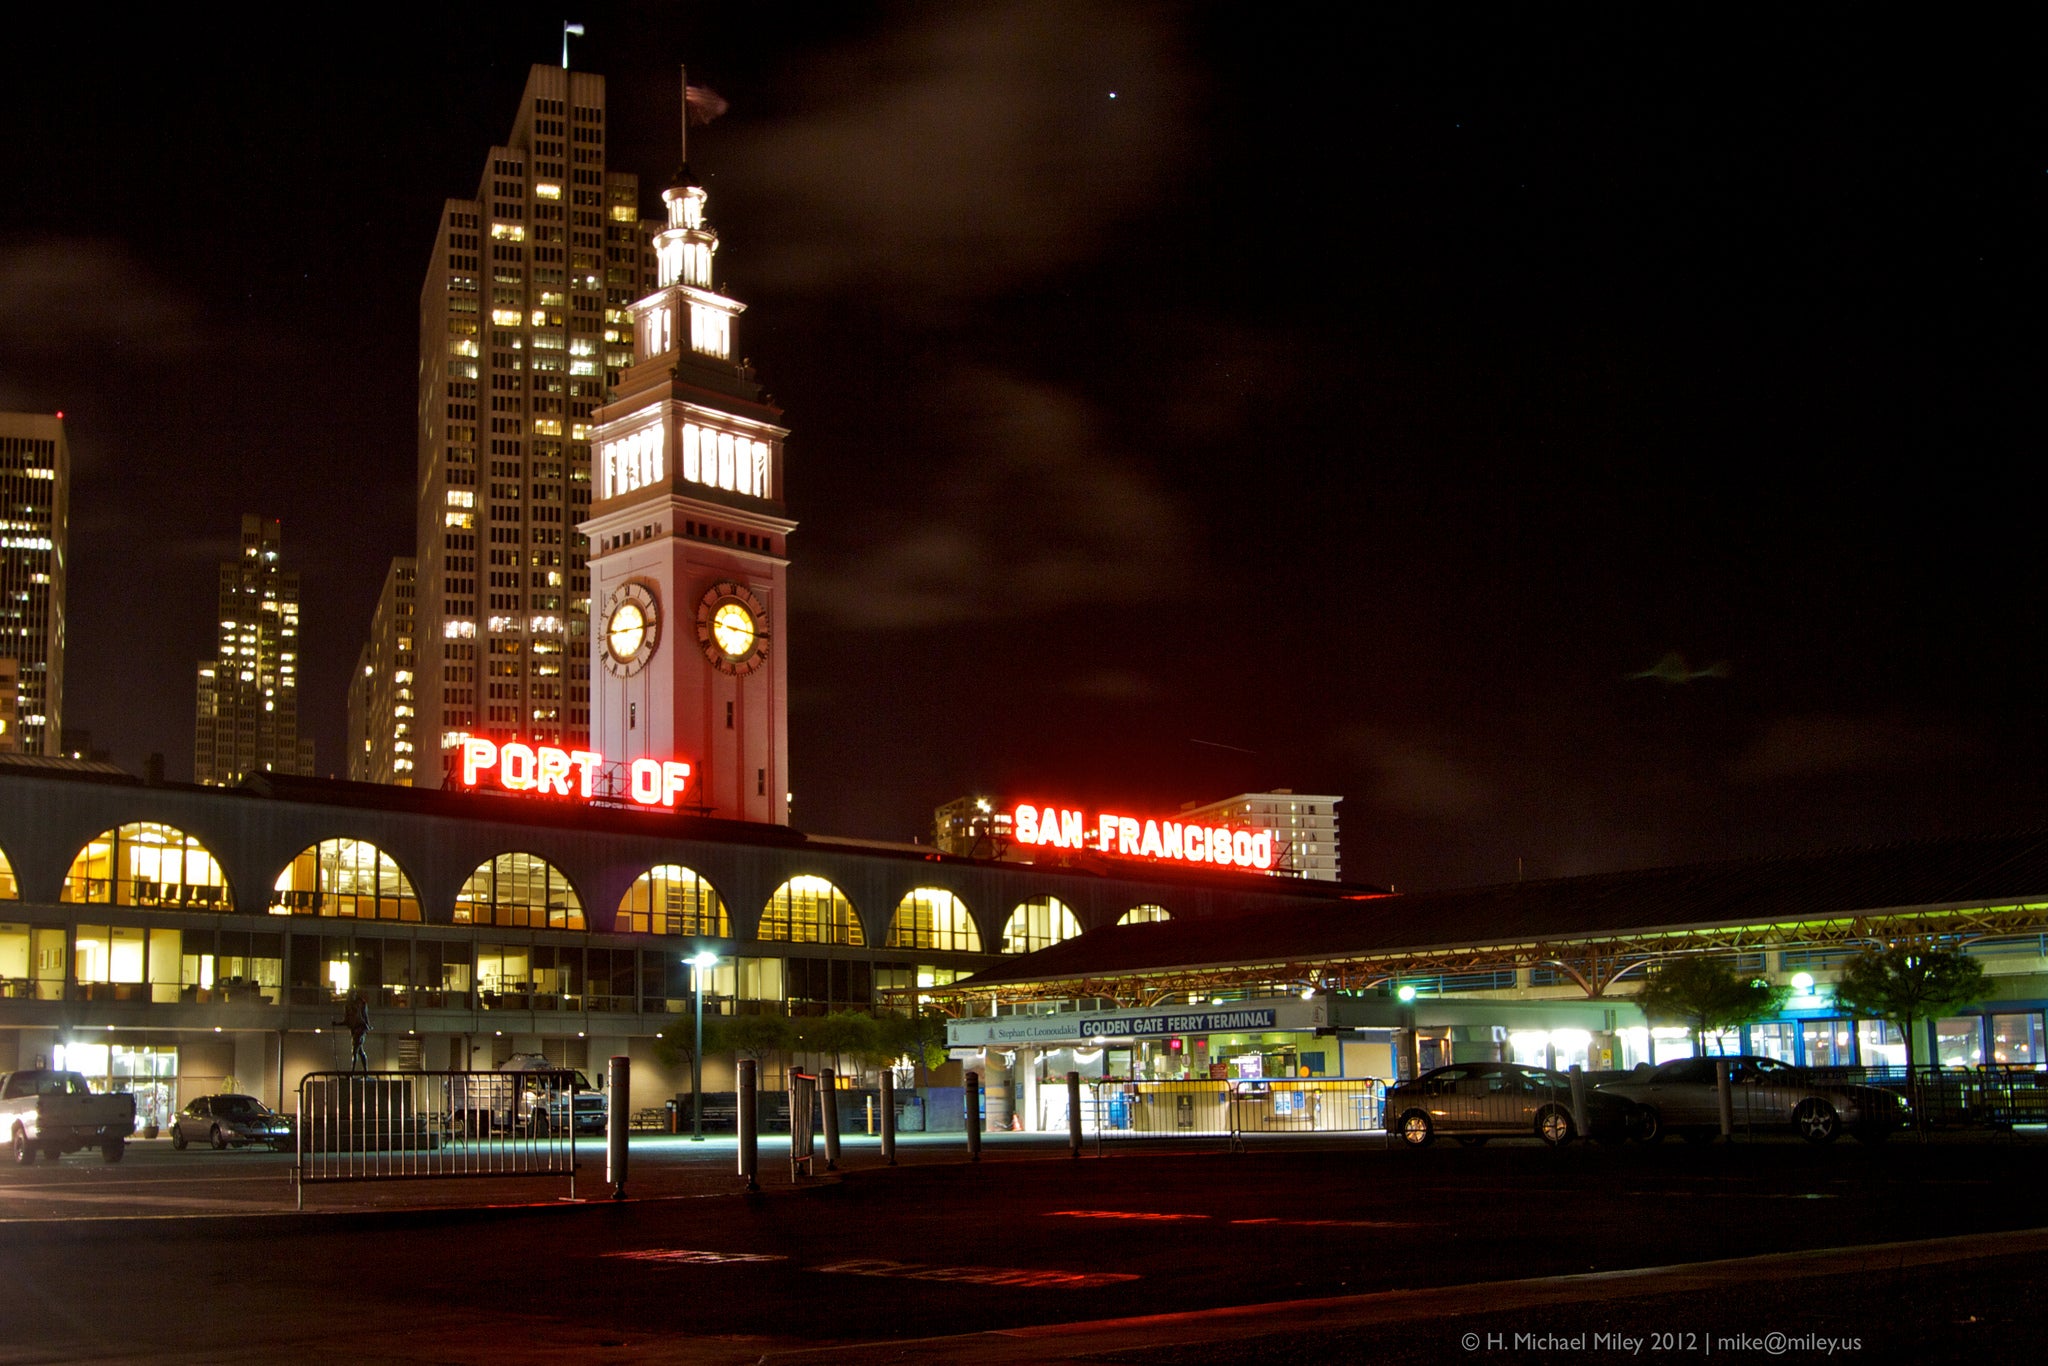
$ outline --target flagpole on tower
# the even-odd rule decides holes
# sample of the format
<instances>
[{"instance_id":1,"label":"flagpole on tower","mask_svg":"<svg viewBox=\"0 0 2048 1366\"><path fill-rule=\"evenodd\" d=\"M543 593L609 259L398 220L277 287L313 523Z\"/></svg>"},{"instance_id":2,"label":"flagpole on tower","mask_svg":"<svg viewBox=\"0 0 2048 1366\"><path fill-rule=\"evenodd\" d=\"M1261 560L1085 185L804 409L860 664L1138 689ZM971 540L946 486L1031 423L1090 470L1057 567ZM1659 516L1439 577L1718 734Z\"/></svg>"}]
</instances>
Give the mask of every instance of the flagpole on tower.
<instances>
[{"instance_id":1,"label":"flagpole on tower","mask_svg":"<svg viewBox=\"0 0 2048 1366\"><path fill-rule=\"evenodd\" d=\"M571 35L579 37L584 36L585 30L583 24L564 21L563 25L561 66L565 71L569 69L569 45L568 40Z\"/></svg>"},{"instance_id":2,"label":"flagpole on tower","mask_svg":"<svg viewBox=\"0 0 2048 1366\"><path fill-rule=\"evenodd\" d=\"M688 152L687 148L689 117L689 107L687 69L686 65L679 67L680 78L679 87L681 97L679 113L680 117L680 146L679 165L688 165Z\"/></svg>"}]
</instances>

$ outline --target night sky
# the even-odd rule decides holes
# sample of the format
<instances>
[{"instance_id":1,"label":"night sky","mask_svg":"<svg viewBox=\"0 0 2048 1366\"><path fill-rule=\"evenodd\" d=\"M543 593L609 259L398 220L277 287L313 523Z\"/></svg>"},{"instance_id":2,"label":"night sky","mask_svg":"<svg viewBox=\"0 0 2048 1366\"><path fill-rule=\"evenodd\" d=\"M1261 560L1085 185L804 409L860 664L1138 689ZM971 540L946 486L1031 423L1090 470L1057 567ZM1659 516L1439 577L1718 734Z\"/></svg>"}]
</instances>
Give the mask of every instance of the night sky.
<instances>
[{"instance_id":1,"label":"night sky","mask_svg":"<svg viewBox=\"0 0 2048 1366\"><path fill-rule=\"evenodd\" d=\"M786 411L792 539L790 663L794 821L806 830L892 839L926 834L933 805L970 790L1158 810L1267 786L1342 794L1346 875L1407 890L2035 824L2043 821L2042 451L2048 136L2034 34L1990 29L1980 14L1846 6L1744 11L1477 7L918 5L703 4L353 11L292 31L274 17L123 21L54 8L9 18L9 74L0 98L0 409L66 410L75 461L66 718L134 770L152 750L191 776L194 665L212 651L214 572L246 510L276 516L305 585L303 711L325 772L342 770L346 684L389 557L412 553L418 298L442 198L472 194L490 144L507 137L529 63L557 61L563 17L586 24L571 65L608 76L611 166L640 173L646 212L674 165L678 62L732 106L692 140L747 354Z\"/></svg>"}]
</instances>

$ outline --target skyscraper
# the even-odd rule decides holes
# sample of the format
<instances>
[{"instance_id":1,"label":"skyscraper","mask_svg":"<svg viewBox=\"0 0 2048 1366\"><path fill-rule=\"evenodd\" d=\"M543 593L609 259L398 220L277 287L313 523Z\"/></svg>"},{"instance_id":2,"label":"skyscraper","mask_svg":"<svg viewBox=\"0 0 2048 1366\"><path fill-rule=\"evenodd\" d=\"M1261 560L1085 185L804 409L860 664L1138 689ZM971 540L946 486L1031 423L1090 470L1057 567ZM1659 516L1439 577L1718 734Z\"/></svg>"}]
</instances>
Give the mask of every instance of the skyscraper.
<instances>
[{"instance_id":1,"label":"skyscraper","mask_svg":"<svg viewBox=\"0 0 2048 1366\"><path fill-rule=\"evenodd\" d=\"M636 357L598 414L596 494L583 530L590 544L592 711L590 745L612 761L681 759L693 765L690 808L727 819L788 823L786 575L790 521L783 500L783 443L789 433L734 345L740 303L713 284L718 238L707 217L707 194L685 162L663 196L667 219L653 241L658 270L652 291L634 305Z\"/></svg>"},{"instance_id":2,"label":"skyscraper","mask_svg":"<svg viewBox=\"0 0 2048 1366\"><path fill-rule=\"evenodd\" d=\"M0 413L0 656L17 660L19 753L56 755L60 752L65 646L65 603L70 458L62 415Z\"/></svg>"},{"instance_id":3,"label":"skyscraper","mask_svg":"<svg viewBox=\"0 0 2048 1366\"><path fill-rule=\"evenodd\" d=\"M205 784L233 785L255 772L313 773L313 741L299 736L297 722L299 627L298 574L281 568L281 527L277 520L246 513L242 518L238 559L220 564L217 659L198 664L195 742L195 781Z\"/></svg>"},{"instance_id":4,"label":"skyscraper","mask_svg":"<svg viewBox=\"0 0 2048 1366\"><path fill-rule=\"evenodd\" d=\"M1341 880L1337 805L1344 799L1337 795L1300 794L1285 788L1260 793L1243 793L1214 802L1183 805L1184 817L1272 832L1278 859L1277 875L1329 881Z\"/></svg>"},{"instance_id":5,"label":"skyscraper","mask_svg":"<svg viewBox=\"0 0 2048 1366\"><path fill-rule=\"evenodd\" d=\"M349 746L347 775L351 780L403 785L413 784L417 755L416 604L416 561L406 556L392 561L373 617L370 640L362 647L348 693Z\"/></svg>"},{"instance_id":6,"label":"skyscraper","mask_svg":"<svg viewBox=\"0 0 2048 1366\"><path fill-rule=\"evenodd\" d=\"M576 531L591 503L590 431L594 410L634 356L630 305L652 286L651 226L639 218L637 177L606 169L605 82L599 75L537 65L531 70L507 144L489 149L474 198L446 201L421 299L417 548L417 785L440 786L444 755L467 734L581 745L589 732L590 600L585 539Z\"/></svg>"}]
</instances>

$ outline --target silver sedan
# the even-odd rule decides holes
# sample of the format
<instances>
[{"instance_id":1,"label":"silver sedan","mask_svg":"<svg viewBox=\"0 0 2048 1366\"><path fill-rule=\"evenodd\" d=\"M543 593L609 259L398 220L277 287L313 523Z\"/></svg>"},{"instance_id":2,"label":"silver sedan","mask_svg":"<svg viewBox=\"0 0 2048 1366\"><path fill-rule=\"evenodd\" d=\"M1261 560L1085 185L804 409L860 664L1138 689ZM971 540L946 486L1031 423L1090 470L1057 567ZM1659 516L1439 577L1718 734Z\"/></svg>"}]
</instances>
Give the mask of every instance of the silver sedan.
<instances>
[{"instance_id":1,"label":"silver sedan","mask_svg":"<svg viewBox=\"0 0 2048 1366\"><path fill-rule=\"evenodd\" d=\"M169 1130L173 1148L182 1150L193 1142L205 1142L217 1149L261 1144L281 1151L293 1145L292 1122L252 1096L228 1094L196 1098L174 1117Z\"/></svg>"},{"instance_id":2,"label":"silver sedan","mask_svg":"<svg viewBox=\"0 0 2048 1366\"><path fill-rule=\"evenodd\" d=\"M1709 1056L1684 1059L1663 1064L1642 1077L1602 1083L1599 1090L1634 1101L1639 1107L1638 1138L1654 1143L1668 1130L1691 1140L1707 1140L1719 1134L1720 1116L1717 1064L1725 1061L1729 1067L1731 1119L1735 1129L1785 1128L1818 1145L1832 1142L1845 1130L1867 1142L1880 1141L1909 1121L1909 1106L1903 1095L1880 1088L1818 1079L1806 1069L1763 1056L1735 1055L1724 1058Z\"/></svg>"}]
</instances>

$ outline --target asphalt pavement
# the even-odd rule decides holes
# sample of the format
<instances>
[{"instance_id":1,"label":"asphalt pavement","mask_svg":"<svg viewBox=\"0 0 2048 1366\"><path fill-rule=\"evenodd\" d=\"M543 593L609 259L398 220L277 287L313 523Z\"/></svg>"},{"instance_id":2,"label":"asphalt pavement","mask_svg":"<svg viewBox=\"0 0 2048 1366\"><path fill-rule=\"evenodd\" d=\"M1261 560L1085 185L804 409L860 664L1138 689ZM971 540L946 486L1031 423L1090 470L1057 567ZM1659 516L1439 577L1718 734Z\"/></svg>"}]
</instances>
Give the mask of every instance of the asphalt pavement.
<instances>
[{"instance_id":1,"label":"asphalt pavement","mask_svg":"<svg viewBox=\"0 0 2048 1366\"><path fill-rule=\"evenodd\" d=\"M1226 1151L1108 1146L1076 1162L1057 1141L991 1134L983 1163L968 1165L958 1137L905 1141L888 1169L869 1140L849 1141L842 1172L796 1181L778 1147L763 1143L764 1192L739 1195L730 1141L638 1140L623 1201L610 1200L596 1143L572 1201L563 1177L310 1186L298 1214L289 1156L137 1147L119 1166L81 1157L0 1172L0 1245L14 1293L0 1300L0 1360L659 1362L1225 1361L1602 1359L1595 1335L1669 1321L1715 1356L1813 1360L1915 1344L1923 1361L1945 1341L1998 1345L1997 1291L2033 1293L2048 1251L2048 1144L2007 1139L1816 1148L1788 1141L1717 1147L1386 1149L1375 1139ZM1824 1345L1857 1335L1817 1333L1858 1303L1883 1312L1853 1349ZM1662 1355L1687 1355L1682 1335Z\"/></svg>"}]
</instances>

